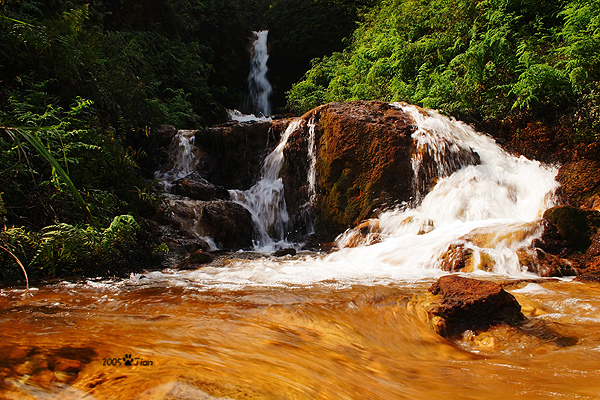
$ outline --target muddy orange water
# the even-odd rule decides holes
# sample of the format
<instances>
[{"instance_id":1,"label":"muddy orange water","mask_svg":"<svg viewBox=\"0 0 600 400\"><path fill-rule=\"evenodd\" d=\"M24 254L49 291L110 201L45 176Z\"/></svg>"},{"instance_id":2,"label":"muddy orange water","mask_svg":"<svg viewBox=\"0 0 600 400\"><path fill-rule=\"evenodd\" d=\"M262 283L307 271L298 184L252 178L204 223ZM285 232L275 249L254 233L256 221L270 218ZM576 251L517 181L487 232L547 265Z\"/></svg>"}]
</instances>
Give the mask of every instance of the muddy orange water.
<instances>
[{"instance_id":1,"label":"muddy orange water","mask_svg":"<svg viewBox=\"0 0 600 400\"><path fill-rule=\"evenodd\" d=\"M419 302L435 279L372 285L339 285L327 282L305 287L200 288L193 285L169 285L164 281L143 283L143 276L138 280L67 282L34 288L28 297L21 289L5 288L0 292L0 398L79 399L448 399L600 399L600 285L561 281L515 282L505 287L518 298L526 315L544 330L499 327L481 335L469 331L453 342L434 334L420 313ZM185 272L172 272L180 280L185 278Z\"/></svg>"}]
</instances>

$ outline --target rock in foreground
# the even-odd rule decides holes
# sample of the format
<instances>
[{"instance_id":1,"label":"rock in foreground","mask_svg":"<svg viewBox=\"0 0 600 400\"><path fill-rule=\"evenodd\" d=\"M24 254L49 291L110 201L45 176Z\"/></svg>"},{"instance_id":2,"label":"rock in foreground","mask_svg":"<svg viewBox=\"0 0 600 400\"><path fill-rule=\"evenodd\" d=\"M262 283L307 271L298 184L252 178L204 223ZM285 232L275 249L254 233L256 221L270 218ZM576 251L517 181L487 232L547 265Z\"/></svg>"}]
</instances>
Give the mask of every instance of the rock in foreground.
<instances>
[{"instance_id":1,"label":"rock in foreground","mask_svg":"<svg viewBox=\"0 0 600 400\"><path fill-rule=\"evenodd\" d=\"M496 283L484 281L453 275L448 275L440 278L428 289L434 296L426 307L427 314L435 331L442 336L449 337L460 334L466 330L483 330L498 324L516 324L525 320L524 316L521 311L521 307L515 298Z\"/></svg>"}]
</instances>

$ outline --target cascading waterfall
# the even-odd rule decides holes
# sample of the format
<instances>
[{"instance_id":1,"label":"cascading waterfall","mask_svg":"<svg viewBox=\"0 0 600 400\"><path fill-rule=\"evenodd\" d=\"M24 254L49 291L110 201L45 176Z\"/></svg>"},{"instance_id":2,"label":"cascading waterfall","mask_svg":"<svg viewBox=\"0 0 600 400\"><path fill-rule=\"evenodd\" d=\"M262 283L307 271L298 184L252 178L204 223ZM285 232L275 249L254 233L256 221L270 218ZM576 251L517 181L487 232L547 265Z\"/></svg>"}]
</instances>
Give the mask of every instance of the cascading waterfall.
<instances>
[{"instance_id":1,"label":"cascading waterfall","mask_svg":"<svg viewBox=\"0 0 600 400\"><path fill-rule=\"evenodd\" d=\"M419 203L430 189L426 187L426 183L438 178L447 177L462 167L477 164L479 160L469 143L464 137L461 129L457 129L454 123L450 124L435 122L428 116L426 111L403 103L395 103L396 107L400 108L411 116L416 123L416 130L412 135L416 148L411 163L414 174L413 187L413 197L415 205Z\"/></svg>"},{"instance_id":2,"label":"cascading waterfall","mask_svg":"<svg viewBox=\"0 0 600 400\"><path fill-rule=\"evenodd\" d=\"M167 171L160 170L155 172L155 177L159 182L160 187L167 193L165 200L172 208L177 204L190 210L193 210L194 217L183 219L179 221L184 230L191 233L196 237L206 243L211 250L218 250L218 247L212 238L198 233L198 228L200 217L198 208L200 201L190 199L182 198L173 194L173 188L176 181L189 176L194 173L196 164L199 161L193 151L195 143L196 130L179 130L173 138L168 150L170 167Z\"/></svg>"},{"instance_id":3,"label":"cascading waterfall","mask_svg":"<svg viewBox=\"0 0 600 400\"><path fill-rule=\"evenodd\" d=\"M252 45L252 54L250 70L248 78L248 83L250 107L255 115L259 116L261 115L267 117L271 115L271 110L270 99L272 92L272 87L267 78L268 67L267 62L269 58L267 41L268 35L268 30L254 32L255 39Z\"/></svg>"},{"instance_id":4,"label":"cascading waterfall","mask_svg":"<svg viewBox=\"0 0 600 400\"><path fill-rule=\"evenodd\" d=\"M315 208L317 204L316 181L316 164L317 160L316 151L317 151L315 133L316 125L318 121L316 116L312 116L306 123L307 147L307 174L308 192L306 197L299 207L299 214L298 219L304 226L302 229L303 233L307 235L314 233L315 229Z\"/></svg>"},{"instance_id":5,"label":"cascading waterfall","mask_svg":"<svg viewBox=\"0 0 600 400\"><path fill-rule=\"evenodd\" d=\"M194 171L194 167L197 161L196 157L193 152L195 137L195 130L179 130L173 139L169 148L169 158L172 163L171 168L167 171L156 171L155 178L159 180L161 185L166 192L170 192L174 182L189 175Z\"/></svg>"},{"instance_id":6,"label":"cascading waterfall","mask_svg":"<svg viewBox=\"0 0 600 400\"><path fill-rule=\"evenodd\" d=\"M536 224L544 210L554 205L555 199L553 194L557 186L555 179L556 169L522 157L517 158L503 151L492 138L474 131L468 125L443 116L431 110L423 110L405 104L393 103L410 115L418 127L413 137L418 146L427 146L426 151L433 155L447 153L449 146L457 148L469 148L479 155L480 161L479 165L468 165L448 176L441 178L419 205L413 208L405 207L383 213L375 224L380 242L371 246L352 249L344 249L328 258L333 263L350 261L358 267L368 262L391 276L403 275L401 271L411 270L414 275L425 269L438 271L441 256L451 244L459 244L473 250L475 269L482 258L490 260L492 272L511 275L526 273L520 265L516 251L528 247L541 231ZM353 232L349 231L338 238L338 244L343 248ZM446 175L441 159L437 164L441 176Z\"/></svg>"},{"instance_id":7,"label":"cascading waterfall","mask_svg":"<svg viewBox=\"0 0 600 400\"><path fill-rule=\"evenodd\" d=\"M255 248L265 250L290 245L283 240L288 229L289 217L285 200L283 182L279 175L284 162L284 156L283 152L290 136L294 131L300 128L303 122L301 119L296 119L289 124L281 138L277 147L265 158L262 169L261 178L255 185L246 191L232 190L230 192L232 199L238 202L248 209L251 213L259 234L259 239Z\"/></svg>"},{"instance_id":8,"label":"cascading waterfall","mask_svg":"<svg viewBox=\"0 0 600 400\"><path fill-rule=\"evenodd\" d=\"M528 247L540 233L539 220L544 210L555 204L556 169L522 157L514 157L500 148L492 138L477 132L467 125L434 112L399 103L393 103L412 118L416 127L413 137L417 151L412 163L417 181L421 169L426 168L430 177L438 177L432 189L417 202L384 212L370 223L372 233L378 240L364 241L362 246L348 247L351 236L358 232L351 230L337 238L338 251L324 257L309 258L290 267L287 263L272 264L266 272L264 261L258 264L246 263L216 272L220 280L234 283L240 280L247 284L249 280L260 284L287 283L305 284L325 280L359 282L377 282L393 279L417 279L443 274L439 268L443 254L454 244L471 250L474 268L486 264L486 271L500 274L521 276L528 273L520 264L517 251ZM315 147L314 128L317 121L297 119L289 124L278 145L265 159L260 180L247 191L230 191L233 198L250 210L260 234L255 249L265 251L290 246L285 240L290 222L285 200L283 182L279 176L284 160L284 149L292 132L302 130L307 137L308 190L307 205L315 201ZM210 278L213 283L216 277L213 273Z\"/></svg>"},{"instance_id":9,"label":"cascading waterfall","mask_svg":"<svg viewBox=\"0 0 600 400\"><path fill-rule=\"evenodd\" d=\"M216 272L218 276L197 271L198 279L214 282L223 281L232 284L311 284L317 282L355 283L368 284L399 280L412 280L439 276L445 273L440 268L440 259L452 244L458 244L472 250L476 273L494 273L512 276L532 276L519 263L517 251L527 247L540 233L539 220L544 210L555 204L554 192L558 185L554 178L558 169L521 157L514 157L500 148L492 138L477 132L467 125L434 112L399 103L393 103L410 115L417 127L413 137L417 146L434 161L439 179L418 205L406 205L382 213L371 225L377 239L374 244L346 248L348 238L357 232L349 231L337 238L339 250L324 257L310 257L288 263L254 263L233 264L226 270ZM277 176L283 162L283 150L290 134L296 129L303 128L298 120L288 128L276 150L268 157L263 172L263 179L241 199L264 223L266 232L270 223L280 228L289 220L284 205L281 181ZM456 151L463 153L465 149L477 154L479 160L465 160L465 166L450 174L441 155ZM477 270L477 264L482 264L484 259L492 266L485 271ZM414 168L423 168L423 164L415 161ZM266 187L268 194L262 192Z\"/></svg>"}]
</instances>

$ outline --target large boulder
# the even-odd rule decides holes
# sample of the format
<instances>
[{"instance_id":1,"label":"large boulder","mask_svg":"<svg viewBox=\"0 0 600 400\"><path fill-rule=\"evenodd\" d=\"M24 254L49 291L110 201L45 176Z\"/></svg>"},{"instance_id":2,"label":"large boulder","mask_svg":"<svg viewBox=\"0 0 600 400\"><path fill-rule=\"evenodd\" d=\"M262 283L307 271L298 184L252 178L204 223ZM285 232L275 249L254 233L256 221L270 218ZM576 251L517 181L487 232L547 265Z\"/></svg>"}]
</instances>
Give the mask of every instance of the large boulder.
<instances>
[{"instance_id":1,"label":"large boulder","mask_svg":"<svg viewBox=\"0 0 600 400\"><path fill-rule=\"evenodd\" d=\"M331 238L366 219L375 215L378 209L391 207L414 197L415 177L411 161L418 150L412 136L416 129L410 116L398 108L386 103L374 101L357 101L346 103L331 103L319 107L303 115L304 126L291 134L285 149L285 162L282 172L288 209L294 226L302 226L302 213L311 190L308 186L311 163L309 159L309 145L314 145L313 151L315 159L314 166L316 173L314 208L316 221L316 231L325 238ZM478 162L478 158L471 150L465 150L466 154L455 155L473 164ZM437 176L426 174L418 177L422 186L427 187ZM423 163L434 161L424 157ZM456 162L455 170L463 164Z\"/></svg>"},{"instance_id":2,"label":"large boulder","mask_svg":"<svg viewBox=\"0 0 600 400\"><path fill-rule=\"evenodd\" d=\"M235 250L252 248L254 236L254 226L250 212L240 204L226 200L200 201L175 197L168 198L163 211L163 223L173 226L181 237L195 238L198 245L194 248L186 245L187 252L193 252L198 249L209 250L215 245L220 249ZM212 247L210 241L215 242Z\"/></svg>"},{"instance_id":3,"label":"large boulder","mask_svg":"<svg viewBox=\"0 0 600 400\"><path fill-rule=\"evenodd\" d=\"M523 322L525 318L521 311L521 307L515 298L496 283L488 281L484 281L453 275L441 276L428 290L433 295L425 308L432 326L437 333L445 337L452 337L460 334L466 330L479 331L498 324L506 324L513 325Z\"/></svg>"},{"instance_id":4,"label":"large boulder","mask_svg":"<svg viewBox=\"0 0 600 400\"><path fill-rule=\"evenodd\" d=\"M600 225L600 212L592 210L585 210L565 205L549 208L543 214L544 230L541 241L536 245L545 251L552 254L558 254L564 256L577 252L585 252L590 246L592 242L591 238L597 232Z\"/></svg>"},{"instance_id":5,"label":"large boulder","mask_svg":"<svg viewBox=\"0 0 600 400\"><path fill-rule=\"evenodd\" d=\"M252 240L254 235L254 226L250 212L240 204L230 201L220 200L222 201L214 201L204 202L199 209L200 216L197 229L199 234L212 238L220 248L234 250L251 248L253 244Z\"/></svg>"}]
</instances>

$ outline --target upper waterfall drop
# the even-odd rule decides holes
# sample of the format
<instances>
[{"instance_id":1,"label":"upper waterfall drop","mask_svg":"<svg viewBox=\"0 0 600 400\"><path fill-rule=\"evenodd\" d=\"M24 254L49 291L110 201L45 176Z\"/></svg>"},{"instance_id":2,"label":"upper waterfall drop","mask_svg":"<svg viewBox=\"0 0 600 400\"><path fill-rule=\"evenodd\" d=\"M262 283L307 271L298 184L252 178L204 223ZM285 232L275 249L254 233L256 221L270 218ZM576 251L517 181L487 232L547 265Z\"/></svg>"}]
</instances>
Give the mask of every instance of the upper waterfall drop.
<instances>
[{"instance_id":1,"label":"upper waterfall drop","mask_svg":"<svg viewBox=\"0 0 600 400\"><path fill-rule=\"evenodd\" d=\"M271 115L271 109L270 98L273 92L272 87L267 77L268 68L267 63L269 58L267 41L268 37L268 30L253 32L255 36L251 50L251 59L250 72L248 78L249 102L249 108L253 114L259 116L261 115L267 117Z\"/></svg>"}]
</instances>

